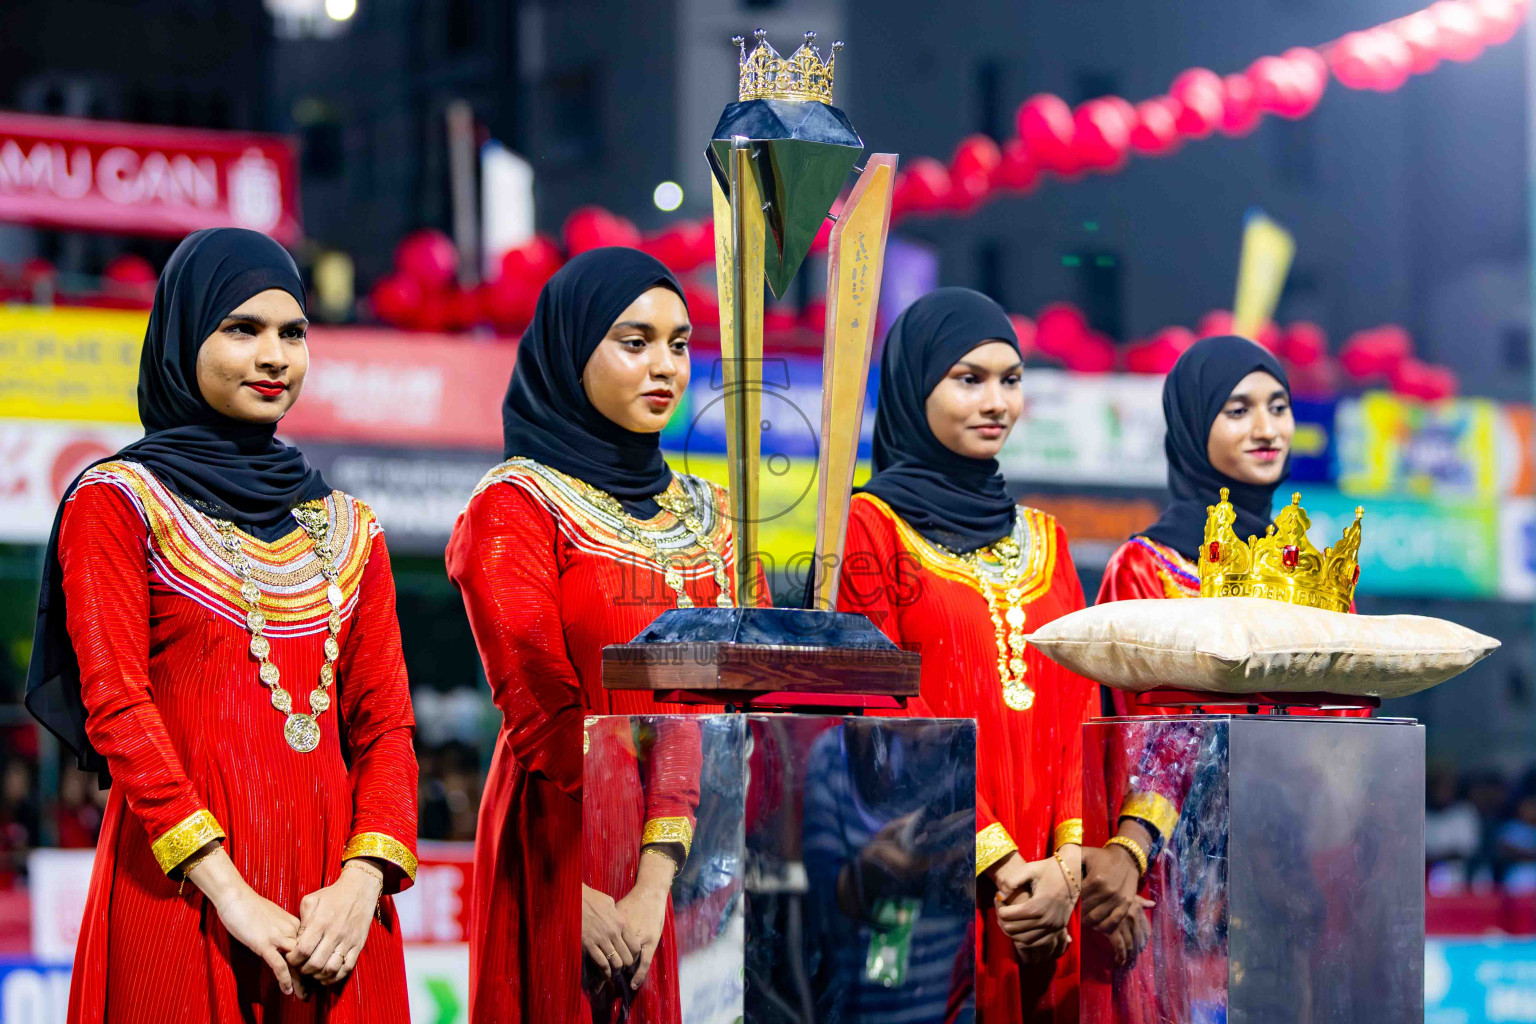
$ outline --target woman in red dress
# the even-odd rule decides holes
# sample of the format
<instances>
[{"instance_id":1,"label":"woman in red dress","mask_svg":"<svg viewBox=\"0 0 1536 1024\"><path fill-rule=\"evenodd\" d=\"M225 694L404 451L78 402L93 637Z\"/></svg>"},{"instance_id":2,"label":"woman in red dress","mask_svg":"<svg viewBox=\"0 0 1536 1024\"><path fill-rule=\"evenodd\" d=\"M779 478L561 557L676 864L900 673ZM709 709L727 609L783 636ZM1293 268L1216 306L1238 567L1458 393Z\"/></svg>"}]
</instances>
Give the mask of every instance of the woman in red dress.
<instances>
[{"instance_id":1,"label":"woman in red dress","mask_svg":"<svg viewBox=\"0 0 1536 1024\"><path fill-rule=\"evenodd\" d=\"M1273 494L1288 476L1290 449L1295 427L1287 376L1276 358L1252 341L1237 336L1204 338L1184 353L1170 372L1163 387L1170 503L1156 523L1121 546L1107 564L1097 601L1199 597L1198 555L1210 506L1219 501L1221 488L1229 489L1239 536L1264 535L1270 524ZM1113 751L1108 778L1124 780L1110 797L1120 806L1116 843L1085 853L1083 922L1108 937L1118 962L1128 962L1147 944L1151 927L1177 930L1177 907L1147 919L1139 889L1154 902L1185 887L1173 884L1161 853L1172 835L1192 782L1190 769L1199 754L1197 731L1166 727L1152 732L1139 752ZM1162 1007L1188 1006L1190 995L1189 963L1139 966L1129 985L1143 984L1147 991L1128 1000L1150 1012ZM1189 709L1151 705L1128 692L1105 690L1115 715L1179 714Z\"/></svg>"},{"instance_id":2,"label":"woman in red dress","mask_svg":"<svg viewBox=\"0 0 1536 1024\"><path fill-rule=\"evenodd\" d=\"M74 965L68 1019L73 1024L116 1022L408 1022L399 922L388 894L410 885L416 864L414 725L399 638L389 557L380 528L366 505L329 487L298 451L274 439L277 422L298 397L308 366L302 284L289 254L265 235L231 228L193 233L177 248L161 276L143 348L138 395L147 437L83 472L65 495L49 546L26 703L76 753L82 768L112 776Z\"/></svg>"},{"instance_id":3,"label":"woman in red dress","mask_svg":"<svg viewBox=\"0 0 1536 1024\"><path fill-rule=\"evenodd\" d=\"M921 695L907 707L911 715L977 719L977 870L981 906L976 927L976 1004L979 1020L992 1024L1077 1021L1077 960L1070 936L1081 845L1081 727L1097 698L1091 684L1036 654L1022 639L1028 630L1085 605L1063 530L1047 514L1014 505L994 460L1022 409L1020 352L1010 321L997 303L968 289L945 287L917 301L898 318L885 342L874 431L874 477L853 499L838 598L838 609L866 614L894 641L921 651Z\"/></svg>"},{"instance_id":4,"label":"woman in red dress","mask_svg":"<svg viewBox=\"0 0 1536 1024\"><path fill-rule=\"evenodd\" d=\"M688 383L689 320L679 284L661 263L636 250L609 247L578 255L547 282L520 346L503 413L506 460L486 474L459 518L447 551L448 572L461 591L502 724L479 815L471 924L471 1019L477 1024L563 1024L573 1021L673 1022L679 1014L669 887L690 846L698 796L699 732L679 725L631 730L590 716L661 714L697 710L656 702L649 693L607 692L601 683L601 649L631 639L667 608L731 605L731 535L722 488L667 466L658 438ZM583 748L590 764L583 801Z\"/></svg>"}]
</instances>

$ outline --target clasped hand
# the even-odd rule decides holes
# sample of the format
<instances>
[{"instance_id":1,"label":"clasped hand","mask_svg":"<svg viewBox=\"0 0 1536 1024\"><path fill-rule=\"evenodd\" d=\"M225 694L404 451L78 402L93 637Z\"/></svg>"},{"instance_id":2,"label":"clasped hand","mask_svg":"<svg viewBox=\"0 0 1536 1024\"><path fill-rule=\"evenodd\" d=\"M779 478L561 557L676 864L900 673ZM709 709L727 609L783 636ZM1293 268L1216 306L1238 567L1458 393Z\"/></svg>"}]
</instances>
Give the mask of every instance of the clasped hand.
<instances>
[{"instance_id":1,"label":"clasped hand","mask_svg":"<svg viewBox=\"0 0 1536 1024\"><path fill-rule=\"evenodd\" d=\"M1155 903L1138 895L1141 879L1136 861L1119 845L1100 848L1085 848L1083 854L1085 875L1081 896L1083 925L1103 935L1111 947L1117 967L1133 963L1150 938L1150 923L1145 912ZM1144 842L1149 841L1143 836L1137 836Z\"/></svg>"},{"instance_id":2,"label":"clasped hand","mask_svg":"<svg viewBox=\"0 0 1536 1024\"><path fill-rule=\"evenodd\" d=\"M998 924L1012 941L1019 959L1027 965L1058 959L1065 952L1071 940L1068 927L1075 902L1062 867L1053 857L1026 863L1017 853L1011 853L993 872L992 877L997 889L995 900Z\"/></svg>"},{"instance_id":3,"label":"clasped hand","mask_svg":"<svg viewBox=\"0 0 1536 1024\"><path fill-rule=\"evenodd\" d=\"M637 992L646 979L664 929L670 885L676 862L668 856L649 854L641 856L635 885L628 894L616 901L602 891L582 884L582 945L587 958L609 984L619 984L625 971L630 971L629 988Z\"/></svg>"},{"instance_id":4,"label":"clasped hand","mask_svg":"<svg viewBox=\"0 0 1536 1024\"><path fill-rule=\"evenodd\" d=\"M324 985L341 981L352 972L367 935L383 882L378 868L348 860L336 882L303 898L298 918L250 888L221 847L198 861L186 875L206 896L231 937L254 952L272 970L282 993L306 999L305 975Z\"/></svg>"}]
</instances>

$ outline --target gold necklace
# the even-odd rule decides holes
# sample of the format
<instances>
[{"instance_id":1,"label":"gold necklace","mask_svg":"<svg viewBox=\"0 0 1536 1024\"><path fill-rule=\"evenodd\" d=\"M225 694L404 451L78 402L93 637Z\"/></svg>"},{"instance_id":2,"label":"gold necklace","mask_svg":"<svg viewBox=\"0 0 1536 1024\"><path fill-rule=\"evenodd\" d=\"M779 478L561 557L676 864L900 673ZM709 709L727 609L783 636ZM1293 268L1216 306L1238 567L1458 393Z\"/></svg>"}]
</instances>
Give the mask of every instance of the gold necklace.
<instances>
[{"instance_id":1,"label":"gold necklace","mask_svg":"<svg viewBox=\"0 0 1536 1024\"><path fill-rule=\"evenodd\" d=\"M1022 553L1016 540L1010 536L964 556L964 560L974 575L979 589L987 602L995 632L998 654L998 673L1002 685L1004 704L1012 710L1028 711L1034 703L1035 694L1026 681L1027 667L1024 657L1026 646L1023 629L1026 619L1022 604ZM1002 568L1002 602L998 598L998 590L983 575L980 555L983 550L990 551Z\"/></svg>"},{"instance_id":2,"label":"gold necklace","mask_svg":"<svg viewBox=\"0 0 1536 1024\"><path fill-rule=\"evenodd\" d=\"M662 571L665 582L675 595L677 608L691 608L695 605L686 592L681 571L670 553L661 550L654 534L660 531L647 530L639 520L628 514L621 503L610 494L582 481L578 481L590 502L609 514L625 521L621 529L624 536L644 547L654 563ZM718 588L716 606L723 608L733 607L726 567L723 558L709 546L694 500L679 486L675 495L671 489L655 496L658 505L675 516L702 550L713 571L713 576Z\"/></svg>"},{"instance_id":3,"label":"gold necklace","mask_svg":"<svg viewBox=\"0 0 1536 1024\"><path fill-rule=\"evenodd\" d=\"M290 512L310 539L320 563L319 574L327 580L327 600L331 610L328 617L328 635L324 642L325 663L320 668L318 685L309 695L310 714L294 712L291 694L281 686L279 669L269 658L271 641L264 635L265 619L260 609L261 589L254 578L252 568L234 523L214 518L230 563L241 581L240 594L246 608L246 625L251 635L249 651L259 664L258 677L269 687L272 706L287 716L283 733L289 746L299 752L310 752L319 745L320 731L317 718L332 705L328 690L335 678L335 665L340 653L338 635L342 622L340 612L343 598L334 561L335 553L327 540L328 518L323 502L316 500L299 505Z\"/></svg>"}]
</instances>

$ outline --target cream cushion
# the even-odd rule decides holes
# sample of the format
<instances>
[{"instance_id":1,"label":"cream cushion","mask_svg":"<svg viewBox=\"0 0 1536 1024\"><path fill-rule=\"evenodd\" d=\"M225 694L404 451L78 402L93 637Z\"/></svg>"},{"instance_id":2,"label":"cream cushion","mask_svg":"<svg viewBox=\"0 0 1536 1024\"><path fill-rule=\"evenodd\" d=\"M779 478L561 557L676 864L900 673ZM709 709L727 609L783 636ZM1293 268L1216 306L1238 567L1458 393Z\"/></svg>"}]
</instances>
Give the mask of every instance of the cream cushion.
<instances>
[{"instance_id":1,"label":"cream cushion","mask_svg":"<svg viewBox=\"0 0 1536 1024\"><path fill-rule=\"evenodd\" d=\"M1126 691L1140 692L1160 687L1221 693L1312 692L1393 698L1424 690L1457 675L1498 648L1499 641L1442 619L1410 615L1364 616L1310 608L1264 598L1226 597L1113 601L1062 616L1027 637L1028 642L1048 658L1089 679Z\"/></svg>"}]
</instances>

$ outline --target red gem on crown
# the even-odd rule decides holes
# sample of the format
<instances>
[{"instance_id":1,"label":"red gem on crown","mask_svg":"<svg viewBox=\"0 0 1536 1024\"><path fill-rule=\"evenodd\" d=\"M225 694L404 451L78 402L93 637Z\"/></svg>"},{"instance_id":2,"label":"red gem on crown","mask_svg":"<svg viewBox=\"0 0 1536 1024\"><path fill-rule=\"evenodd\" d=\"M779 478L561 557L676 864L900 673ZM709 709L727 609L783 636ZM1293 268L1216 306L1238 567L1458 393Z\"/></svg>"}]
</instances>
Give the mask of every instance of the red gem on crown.
<instances>
[{"instance_id":1,"label":"red gem on crown","mask_svg":"<svg viewBox=\"0 0 1536 1024\"><path fill-rule=\"evenodd\" d=\"M1288 545L1283 548L1282 557L1283 564L1288 568L1295 568L1299 560L1299 548L1295 545Z\"/></svg>"},{"instance_id":2,"label":"red gem on crown","mask_svg":"<svg viewBox=\"0 0 1536 1024\"><path fill-rule=\"evenodd\" d=\"M1220 548L1219 542L1211 541L1208 547L1208 560L1212 562L1219 562Z\"/></svg>"}]
</instances>

